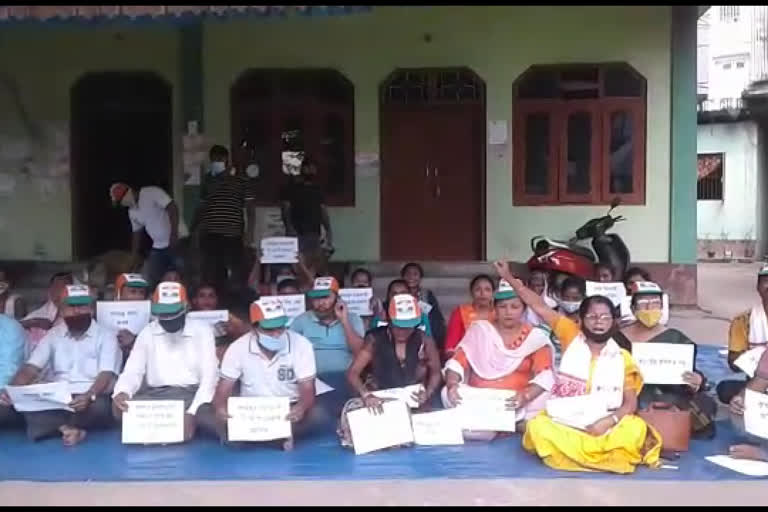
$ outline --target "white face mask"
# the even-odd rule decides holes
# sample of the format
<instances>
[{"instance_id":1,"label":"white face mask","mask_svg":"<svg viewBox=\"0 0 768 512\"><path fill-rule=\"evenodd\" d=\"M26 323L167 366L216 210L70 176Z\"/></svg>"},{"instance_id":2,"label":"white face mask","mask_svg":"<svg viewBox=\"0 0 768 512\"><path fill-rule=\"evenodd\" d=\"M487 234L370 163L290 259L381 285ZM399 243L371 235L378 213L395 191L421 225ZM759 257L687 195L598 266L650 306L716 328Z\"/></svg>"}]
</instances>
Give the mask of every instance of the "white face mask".
<instances>
[{"instance_id":1,"label":"white face mask","mask_svg":"<svg viewBox=\"0 0 768 512\"><path fill-rule=\"evenodd\" d=\"M210 163L209 167L209 171L211 175L216 176L222 173L226 170L226 163L221 161L215 161Z\"/></svg>"},{"instance_id":2,"label":"white face mask","mask_svg":"<svg viewBox=\"0 0 768 512\"><path fill-rule=\"evenodd\" d=\"M572 314L576 313L579 309L581 305L581 301L564 301L560 300L559 303L559 307L567 314Z\"/></svg>"}]
</instances>

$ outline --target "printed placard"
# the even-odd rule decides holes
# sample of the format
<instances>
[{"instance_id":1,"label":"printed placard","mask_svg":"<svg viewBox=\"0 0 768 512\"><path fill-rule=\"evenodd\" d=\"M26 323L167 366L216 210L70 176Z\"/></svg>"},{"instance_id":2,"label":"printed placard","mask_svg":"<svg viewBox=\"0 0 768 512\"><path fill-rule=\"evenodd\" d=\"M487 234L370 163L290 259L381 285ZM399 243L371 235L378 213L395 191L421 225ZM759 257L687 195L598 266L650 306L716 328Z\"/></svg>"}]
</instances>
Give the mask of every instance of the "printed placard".
<instances>
[{"instance_id":1,"label":"printed placard","mask_svg":"<svg viewBox=\"0 0 768 512\"><path fill-rule=\"evenodd\" d=\"M459 416L456 409L448 409L425 413L415 414L411 415L412 426L415 444L427 446L446 445L459 445L464 444L464 440Z\"/></svg>"},{"instance_id":2,"label":"printed placard","mask_svg":"<svg viewBox=\"0 0 768 512\"><path fill-rule=\"evenodd\" d=\"M294 237L270 237L262 239L261 244L262 255L260 261L265 264L288 263L298 263L298 238Z\"/></svg>"},{"instance_id":3,"label":"printed placard","mask_svg":"<svg viewBox=\"0 0 768 512\"><path fill-rule=\"evenodd\" d=\"M149 300L144 301L98 301L96 305L96 312L97 322L102 326L119 331L124 329L129 331L134 334L138 334L150 321L151 304Z\"/></svg>"},{"instance_id":4,"label":"printed placard","mask_svg":"<svg viewBox=\"0 0 768 512\"><path fill-rule=\"evenodd\" d=\"M626 288L623 282L602 282L586 281L586 296L589 297L597 295L604 296L612 301L615 307L621 305L623 300L627 297Z\"/></svg>"},{"instance_id":5,"label":"printed placard","mask_svg":"<svg viewBox=\"0 0 768 512\"><path fill-rule=\"evenodd\" d=\"M506 401L516 395L515 391L471 387L461 384L458 391L462 401L456 408L459 413L462 428L468 430L507 432L515 432L517 417L517 412L513 410L507 410Z\"/></svg>"},{"instance_id":6,"label":"printed placard","mask_svg":"<svg viewBox=\"0 0 768 512\"><path fill-rule=\"evenodd\" d=\"M683 373L693 371L694 365L694 344L646 343L633 343L632 348L632 356L641 372L645 384L685 384L682 377Z\"/></svg>"},{"instance_id":7,"label":"printed placard","mask_svg":"<svg viewBox=\"0 0 768 512\"><path fill-rule=\"evenodd\" d=\"M355 453L359 455L386 448L414 442L409 410L405 402L398 400L382 403L383 413L375 414L365 407L348 413L347 417L354 446Z\"/></svg>"},{"instance_id":8,"label":"printed placard","mask_svg":"<svg viewBox=\"0 0 768 512\"><path fill-rule=\"evenodd\" d=\"M286 418L290 412L290 406L289 397L230 397L227 404L230 417L228 421L228 440L233 441L266 441L291 438L292 434L290 421Z\"/></svg>"},{"instance_id":9,"label":"printed placard","mask_svg":"<svg viewBox=\"0 0 768 512\"><path fill-rule=\"evenodd\" d=\"M127 400L128 410L122 414L122 444L162 444L179 443L184 441L184 402L180 400Z\"/></svg>"},{"instance_id":10,"label":"printed placard","mask_svg":"<svg viewBox=\"0 0 768 512\"><path fill-rule=\"evenodd\" d=\"M344 303L346 304L349 311L362 316L369 316L373 314L371 307L371 300L373 296L373 288L344 288L339 290L339 294Z\"/></svg>"},{"instance_id":11,"label":"printed placard","mask_svg":"<svg viewBox=\"0 0 768 512\"><path fill-rule=\"evenodd\" d=\"M229 321L229 310L209 310L207 311L192 311L187 314L187 318L197 320L211 325L212 327L220 323L225 323Z\"/></svg>"},{"instance_id":12,"label":"printed placard","mask_svg":"<svg viewBox=\"0 0 768 512\"><path fill-rule=\"evenodd\" d=\"M296 294L294 295L290 295L270 296L270 298L274 298L280 301L286 316L292 319L306 312L306 298L304 294Z\"/></svg>"},{"instance_id":13,"label":"printed placard","mask_svg":"<svg viewBox=\"0 0 768 512\"><path fill-rule=\"evenodd\" d=\"M750 389L745 389L744 412L744 418L745 430L749 433L764 439L768 439L768 395L754 391Z\"/></svg>"},{"instance_id":14,"label":"printed placard","mask_svg":"<svg viewBox=\"0 0 768 512\"><path fill-rule=\"evenodd\" d=\"M34 412L52 410L62 410L73 411L68 405L72 400L71 390L67 382L53 382L51 383L36 384L21 386L6 386L6 390L16 411L21 412Z\"/></svg>"}]
</instances>

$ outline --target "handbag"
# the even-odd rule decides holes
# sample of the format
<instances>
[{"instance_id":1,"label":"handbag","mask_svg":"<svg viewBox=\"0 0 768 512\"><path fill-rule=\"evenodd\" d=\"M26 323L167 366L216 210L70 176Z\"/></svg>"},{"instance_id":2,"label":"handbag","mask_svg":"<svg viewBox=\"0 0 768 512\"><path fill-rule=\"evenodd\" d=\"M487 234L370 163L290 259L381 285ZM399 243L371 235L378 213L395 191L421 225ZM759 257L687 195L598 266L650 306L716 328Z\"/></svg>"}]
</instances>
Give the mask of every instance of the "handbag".
<instances>
[{"instance_id":1,"label":"handbag","mask_svg":"<svg viewBox=\"0 0 768 512\"><path fill-rule=\"evenodd\" d=\"M657 430L662 439L662 451L685 452L689 450L689 444L692 427L691 428L692 420L690 411L681 409L673 404L662 402L652 402L646 409L638 411L637 415L641 418L648 424Z\"/></svg>"}]
</instances>

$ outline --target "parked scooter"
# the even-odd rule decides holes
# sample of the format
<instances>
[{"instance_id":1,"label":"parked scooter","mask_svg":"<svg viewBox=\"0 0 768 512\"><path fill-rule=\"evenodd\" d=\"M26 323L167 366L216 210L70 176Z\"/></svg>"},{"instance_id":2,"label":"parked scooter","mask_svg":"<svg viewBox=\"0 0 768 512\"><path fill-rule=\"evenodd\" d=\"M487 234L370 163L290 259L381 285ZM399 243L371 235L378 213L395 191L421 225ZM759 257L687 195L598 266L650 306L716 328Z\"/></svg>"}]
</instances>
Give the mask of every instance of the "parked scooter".
<instances>
[{"instance_id":1,"label":"parked scooter","mask_svg":"<svg viewBox=\"0 0 768 512\"><path fill-rule=\"evenodd\" d=\"M613 233L607 233L615 224L627 220L622 216L611 216L612 211L620 205L620 198L615 198L605 216L591 219L578 229L572 239L566 242L552 239L542 236L537 236L531 239L532 256L527 263L529 270L543 270L550 273L552 283L559 282L567 275L576 276L586 280L594 280L596 263L610 265L618 279L622 278L630 263L630 253L620 236ZM592 238L592 249L578 242Z\"/></svg>"}]
</instances>

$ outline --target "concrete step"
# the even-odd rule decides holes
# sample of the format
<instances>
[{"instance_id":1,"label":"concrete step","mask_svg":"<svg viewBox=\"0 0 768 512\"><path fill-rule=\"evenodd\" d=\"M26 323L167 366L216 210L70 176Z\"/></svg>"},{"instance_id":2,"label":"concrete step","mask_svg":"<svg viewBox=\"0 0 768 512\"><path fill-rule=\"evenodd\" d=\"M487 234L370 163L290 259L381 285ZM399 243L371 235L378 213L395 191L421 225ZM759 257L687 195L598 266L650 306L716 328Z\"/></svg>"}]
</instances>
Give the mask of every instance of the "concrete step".
<instances>
[{"instance_id":1,"label":"concrete step","mask_svg":"<svg viewBox=\"0 0 768 512\"><path fill-rule=\"evenodd\" d=\"M425 274L425 278L430 277L470 277L482 273L495 274L491 262L444 262L428 261L426 262L417 262L423 267ZM365 268L374 274L374 277L399 276L402 268L407 262L362 262L358 261L349 263L350 272L359 267Z\"/></svg>"}]
</instances>

